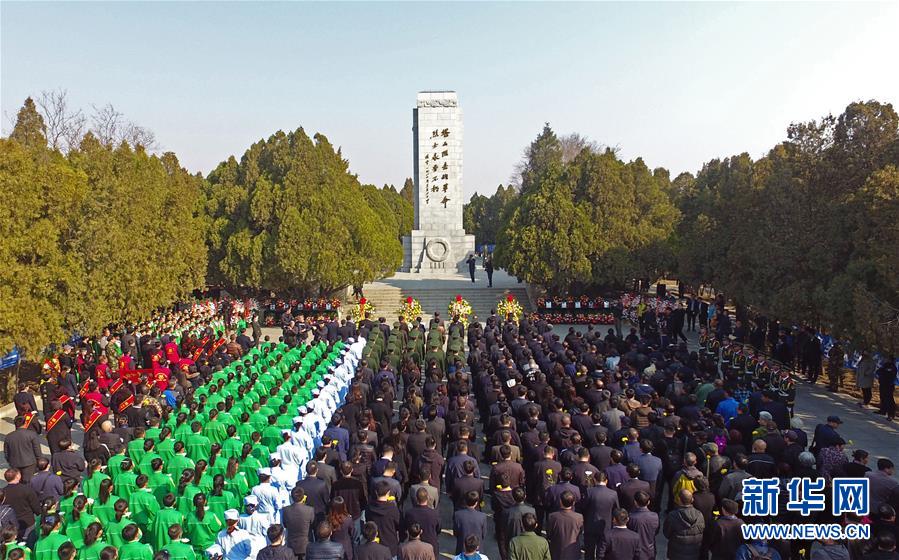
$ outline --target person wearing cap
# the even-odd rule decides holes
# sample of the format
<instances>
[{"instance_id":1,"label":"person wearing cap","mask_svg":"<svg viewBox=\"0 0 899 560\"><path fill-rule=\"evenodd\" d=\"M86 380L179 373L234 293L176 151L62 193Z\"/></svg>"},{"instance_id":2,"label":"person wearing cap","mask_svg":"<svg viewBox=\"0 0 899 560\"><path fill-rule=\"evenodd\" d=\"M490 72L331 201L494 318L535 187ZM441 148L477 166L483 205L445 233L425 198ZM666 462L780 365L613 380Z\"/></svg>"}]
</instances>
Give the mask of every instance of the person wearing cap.
<instances>
[{"instance_id":1,"label":"person wearing cap","mask_svg":"<svg viewBox=\"0 0 899 560\"><path fill-rule=\"evenodd\" d=\"M282 495L276 487L271 484L272 470L269 468L263 468L258 470L259 480L259 484L253 487L250 494L256 498L258 503L257 507L259 512L266 514L271 518L273 522L277 521L277 516L284 502Z\"/></svg>"},{"instance_id":2,"label":"person wearing cap","mask_svg":"<svg viewBox=\"0 0 899 560\"><path fill-rule=\"evenodd\" d=\"M817 456L822 449L836 445L838 441L843 441L843 439L837 431L837 428L843 423L839 416L833 415L827 417L826 423L818 424L815 429L813 440L810 450Z\"/></svg>"},{"instance_id":3,"label":"person wearing cap","mask_svg":"<svg viewBox=\"0 0 899 560\"><path fill-rule=\"evenodd\" d=\"M239 512L235 509L230 509L225 511L225 528L220 531L216 538L215 544L221 547L224 560L236 560L255 559L259 549L255 549L251 534L239 527Z\"/></svg>"},{"instance_id":4,"label":"person wearing cap","mask_svg":"<svg viewBox=\"0 0 899 560\"><path fill-rule=\"evenodd\" d=\"M280 453L270 453L271 475L272 484L278 488L282 498L282 503L286 501L286 497L295 485L296 475L292 469L285 468L282 464Z\"/></svg>"},{"instance_id":5,"label":"person wearing cap","mask_svg":"<svg viewBox=\"0 0 899 560\"><path fill-rule=\"evenodd\" d=\"M284 442L276 448L275 454L280 457L281 463L281 467L287 473L288 479L292 482L299 480L301 469L304 469L309 459L308 450L294 442L292 430L282 430L282 435Z\"/></svg>"},{"instance_id":6,"label":"person wearing cap","mask_svg":"<svg viewBox=\"0 0 899 560\"><path fill-rule=\"evenodd\" d=\"M254 542L254 547L259 550L266 546L266 533L268 529L272 524L271 516L258 511L258 500L255 496L251 495L245 497L244 502L245 513L240 515L238 523L239 528L243 529L249 533Z\"/></svg>"}]
</instances>

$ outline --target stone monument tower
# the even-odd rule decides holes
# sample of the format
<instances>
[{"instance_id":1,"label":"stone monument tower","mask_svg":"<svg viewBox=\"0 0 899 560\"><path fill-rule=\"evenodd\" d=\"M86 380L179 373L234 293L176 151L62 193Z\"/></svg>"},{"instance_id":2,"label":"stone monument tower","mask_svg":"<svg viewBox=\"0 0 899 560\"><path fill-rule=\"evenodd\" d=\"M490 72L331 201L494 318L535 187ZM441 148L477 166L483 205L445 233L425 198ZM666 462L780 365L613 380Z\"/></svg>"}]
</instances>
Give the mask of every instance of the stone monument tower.
<instances>
[{"instance_id":1,"label":"stone monument tower","mask_svg":"<svg viewBox=\"0 0 899 560\"><path fill-rule=\"evenodd\" d=\"M458 104L457 94L452 91L424 91L418 93L416 106L413 110L414 206L415 214L414 228L409 236L403 237L404 261L401 271L428 274L454 274L459 271L470 254L474 252L474 236L466 234L463 228L462 146L463 134L462 111Z\"/></svg>"}]
</instances>

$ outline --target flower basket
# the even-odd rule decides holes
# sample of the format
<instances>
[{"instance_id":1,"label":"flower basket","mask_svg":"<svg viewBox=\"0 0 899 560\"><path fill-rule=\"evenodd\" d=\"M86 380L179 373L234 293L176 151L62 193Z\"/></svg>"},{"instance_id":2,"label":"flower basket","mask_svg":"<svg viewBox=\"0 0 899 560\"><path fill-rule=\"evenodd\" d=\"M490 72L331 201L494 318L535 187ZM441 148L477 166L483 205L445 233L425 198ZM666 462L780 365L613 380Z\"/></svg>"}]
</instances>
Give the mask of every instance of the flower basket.
<instances>
[{"instance_id":1,"label":"flower basket","mask_svg":"<svg viewBox=\"0 0 899 560\"><path fill-rule=\"evenodd\" d=\"M509 294L506 298L497 304L497 311L502 318L508 318L511 314L513 321L518 321L523 313L523 309L521 305L513 295Z\"/></svg>"},{"instance_id":2,"label":"flower basket","mask_svg":"<svg viewBox=\"0 0 899 560\"><path fill-rule=\"evenodd\" d=\"M366 314L370 315L374 313L375 309L375 306L365 298L361 298L358 303L351 308L351 315L353 319L357 324L366 318Z\"/></svg>"},{"instance_id":3,"label":"flower basket","mask_svg":"<svg viewBox=\"0 0 899 560\"><path fill-rule=\"evenodd\" d=\"M461 295L457 295L453 301L448 306L448 310L450 317L458 317L465 327L467 326L469 318L472 313L472 307L467 301L463 299Z\"/></svg>"},{"instance_id":4,"label":"flower basket","mask_svg":"<svg viewBox=\"0 0 899 560\"><path fill-rule=\"evenodd\" d=\"M421 316L423 312L419 301L411 297L407 297L402 306L397 310L397 314L405 323L411 323L416 318Z\"/></svg>"}]
</instances>

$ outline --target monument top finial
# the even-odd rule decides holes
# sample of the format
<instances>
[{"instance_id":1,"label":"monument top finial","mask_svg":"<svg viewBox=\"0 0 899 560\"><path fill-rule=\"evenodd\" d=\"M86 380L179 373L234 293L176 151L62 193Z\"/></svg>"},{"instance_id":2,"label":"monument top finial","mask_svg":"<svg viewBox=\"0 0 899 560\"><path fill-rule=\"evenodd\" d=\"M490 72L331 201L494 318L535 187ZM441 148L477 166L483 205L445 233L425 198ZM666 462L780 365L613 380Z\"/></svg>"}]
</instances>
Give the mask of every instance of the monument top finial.
<instances>
[{"instance_id":1,"label":"monument top finial","mask_svg":"<svg viewBox=\"0 0 899 560\"><path fill-rule=\"evenodd\" d=\"M418 92L417 97L417 107L454 107L458 106L458 97L456 91L446 90L428 90Z\"/></svg>"}]
</instances>

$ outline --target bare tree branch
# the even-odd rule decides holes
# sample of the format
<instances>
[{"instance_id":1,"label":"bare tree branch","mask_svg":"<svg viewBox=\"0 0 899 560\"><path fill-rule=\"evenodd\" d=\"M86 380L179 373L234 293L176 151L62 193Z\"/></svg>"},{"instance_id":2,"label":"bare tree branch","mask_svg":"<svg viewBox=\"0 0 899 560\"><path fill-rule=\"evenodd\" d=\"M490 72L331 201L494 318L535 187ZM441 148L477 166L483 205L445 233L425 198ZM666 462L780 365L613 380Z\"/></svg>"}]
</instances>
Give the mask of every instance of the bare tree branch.
<instances>
[{"instance_id":1,"label":"bare tree branch","mask_svg":"<svg viewBox=\"0 0 899 560\"><path fill-rule=\"evenodd\" d=\"M93 111L91 118L91 130L101 143L108 146L114 146L119 138L121 133L121 129L124 127L123 114L117 111L110 102L105 105L101 106L92 105Z\"/></svg>"},{"instance_id":2,"label":"bare tree branch","mask_svg":"<svg viewBox=\"0 0 899 560\"><path fill-rule=\"evenodd\" d=\"M81 110L70 110L67 97L67 91L63 89L42 91L35 101L44 119L48 144L51 148L60 150L65 152L78 145L84 132L86 120Z\"/></svg>"}]
</instances>

